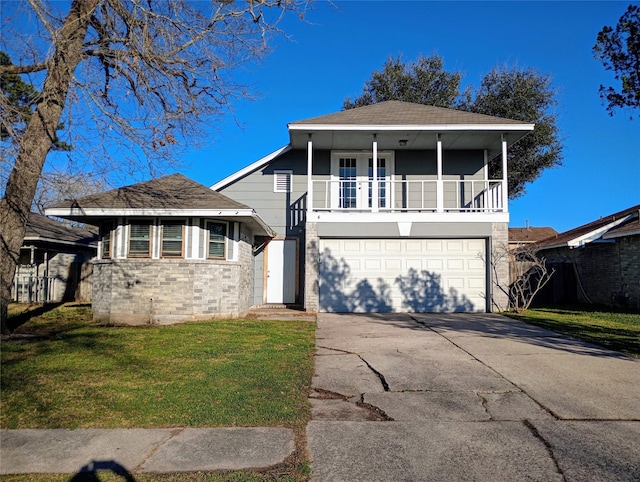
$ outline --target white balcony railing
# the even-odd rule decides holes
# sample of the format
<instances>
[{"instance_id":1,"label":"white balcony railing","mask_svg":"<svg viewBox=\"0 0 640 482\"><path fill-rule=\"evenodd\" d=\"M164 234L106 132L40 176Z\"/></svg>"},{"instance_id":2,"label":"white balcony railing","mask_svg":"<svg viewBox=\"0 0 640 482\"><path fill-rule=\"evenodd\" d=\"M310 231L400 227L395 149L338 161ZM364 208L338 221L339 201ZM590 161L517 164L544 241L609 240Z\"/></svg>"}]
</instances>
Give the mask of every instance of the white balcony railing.
<instances>
[{"instance_id":1,"label":"white balcony railing","mask_svg":"<svg viewBox=\"0 0 640 482\"><path fill-rule=\"evenodd\" d=\"M312 180L313 192L312 211L334 211L338 212L351 211L369 212L373 211L396 212L504 212L502 191L503 187L503 180L382 180L375 182L368 180ZM377 209L373 209L374 199L374 184L377 184Z\"/></svg>"}]
</instances>

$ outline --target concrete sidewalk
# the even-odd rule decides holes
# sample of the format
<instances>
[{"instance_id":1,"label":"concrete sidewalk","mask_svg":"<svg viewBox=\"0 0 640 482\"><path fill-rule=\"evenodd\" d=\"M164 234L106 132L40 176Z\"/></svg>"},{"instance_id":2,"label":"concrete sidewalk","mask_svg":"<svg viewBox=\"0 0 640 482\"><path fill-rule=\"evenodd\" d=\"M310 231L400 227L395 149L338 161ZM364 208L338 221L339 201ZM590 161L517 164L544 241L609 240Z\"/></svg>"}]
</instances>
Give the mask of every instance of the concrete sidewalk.
<instances>
[{"instance_id":1,"label":"concrete sidewalk","mask_svg":"<svg viewBox=\"0 0 640 482\"><path fill-rule=\"evenodd\" d=\"M293 430L280 428L177 428L173 429L152 429L4 430L0 430L0 474L43 473L62 473L73 474L98 470L105 470L128 475L139 472L177 472L254 469L269 467L283 462L295 449Z\"/></svg>"},{"instance_id":2,"label":"concrete sidewalk","mask_svg":"<svg viewBox=\"0 0 640 482\"><path fill-rule=\"evenodd\" d=\"M392 314L350 315L324 314L318 315L316 370L313 381L312 420L306 429L313 477L315 481L462 481L473 480L508 481L640 481L640 360L497 315L487 314Z\"/></svg>"}]
</instances>

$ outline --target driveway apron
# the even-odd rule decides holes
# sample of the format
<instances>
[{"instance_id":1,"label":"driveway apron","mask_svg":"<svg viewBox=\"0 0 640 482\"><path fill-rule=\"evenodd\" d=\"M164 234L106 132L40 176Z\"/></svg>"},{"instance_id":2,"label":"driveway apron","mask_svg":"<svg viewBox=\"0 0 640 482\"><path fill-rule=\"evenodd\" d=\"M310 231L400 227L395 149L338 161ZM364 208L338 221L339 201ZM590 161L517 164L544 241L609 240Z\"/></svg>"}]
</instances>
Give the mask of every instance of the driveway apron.
<instances>
[{"instance_id":1,"label":"driveway apron","mask_svg":"<svg viewBox=\"0 0 640 482\"><path fill-rule=\"evenodd\" d=\"M316 366L311 397L312 420L306 428L313 480L322 481L481 481L640 481L640 360L498 315L490 314L322 314L318 315Z\"/></svg>"}]
</instances>

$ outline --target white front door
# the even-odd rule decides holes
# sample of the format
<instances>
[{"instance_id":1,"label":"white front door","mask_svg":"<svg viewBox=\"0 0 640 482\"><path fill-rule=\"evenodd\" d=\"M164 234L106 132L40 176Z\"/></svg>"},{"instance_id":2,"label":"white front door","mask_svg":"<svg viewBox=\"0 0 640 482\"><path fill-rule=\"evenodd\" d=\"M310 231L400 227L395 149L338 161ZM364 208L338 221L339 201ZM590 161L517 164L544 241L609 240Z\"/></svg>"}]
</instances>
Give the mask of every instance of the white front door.
<instances>
[{"instance_id":1,"label":"white front door","mask_svg":"<svg viewBox=\"0 0 640 482\"><path fill-rule=\"evenodd\" d=\"M297 242L293 239L272 239L267 246L266 269L266 303L294 303L296 292L296 274Z\"/></svg>"}]
</instances>

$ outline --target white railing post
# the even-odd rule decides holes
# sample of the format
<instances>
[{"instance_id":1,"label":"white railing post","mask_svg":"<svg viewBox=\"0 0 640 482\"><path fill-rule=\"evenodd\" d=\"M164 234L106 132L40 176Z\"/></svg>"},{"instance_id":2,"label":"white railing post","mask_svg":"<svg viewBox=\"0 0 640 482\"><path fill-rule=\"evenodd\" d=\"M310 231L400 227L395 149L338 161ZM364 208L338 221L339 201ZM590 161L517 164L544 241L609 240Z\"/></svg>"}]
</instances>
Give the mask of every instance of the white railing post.
<instances>
[{"instance_id":1,"label":"white railing post","mask_svg":"<svg viewBox=\"0 0 640 482\"><path fill-rule=\"evenodd\" d=\"M310 218L309 214L313 211L313 192L312 169L312 162L313 158L312 151L312 134L309 134L307 146L307 214L306 218L309 219Z\"/></svg>"},{"instance_id":2,"label":"white railing post","mask_svg":"<svg viewBox=\"0 0 640 482\"><path fill-rule=\"evenodd\" d=\"M503 176L502 183L502 201L501 212L508 212L508 190L507 155L507 142L506 138L504 134L502 134L502 172Z\"/></svg>"},{"instance_id":3,"label":"white railing post","mask_svg":"<svg viewBox=\"0 0 640 482\"><path fill-rule=\"evenodd\" d=\"M441 135L437 133L437 170L436 193L436 212L444 212L444 198L443 169L443 151L442 146Z\"/></svg>"},{"instance_id":4,"label":"white railing post","mask_svg":"<svg viewBox=\"0 0 640 482\"><path fill-rule=\"evenodd\" d=\"M377 150L378 146L377 141L377 134L373 134L373 138L372 151L373 155L372 166L372 173L371 196L371 204L372 212L379 212L379 204L378 197L379 199L378 184L378 154ZM366 196L368 199L368 192Z\"/></svg>"}]
</instances>

